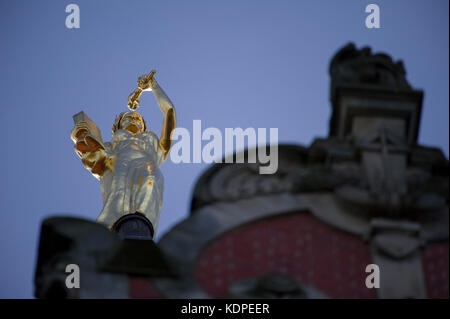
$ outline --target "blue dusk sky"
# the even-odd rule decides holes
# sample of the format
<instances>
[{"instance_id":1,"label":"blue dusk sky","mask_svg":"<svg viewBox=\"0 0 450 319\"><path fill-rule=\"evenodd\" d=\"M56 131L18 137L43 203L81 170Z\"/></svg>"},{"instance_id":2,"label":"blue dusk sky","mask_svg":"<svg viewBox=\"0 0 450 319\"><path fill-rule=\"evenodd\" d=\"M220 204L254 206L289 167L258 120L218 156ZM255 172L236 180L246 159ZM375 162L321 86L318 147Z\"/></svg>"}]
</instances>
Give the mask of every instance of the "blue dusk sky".
<instances>
[{"instance_id":1,"label":"blue dusk sky","mask_svg":"<svg viewBox=\"0 0 450 319\"><path fill-rule=\"evenodd\" d=\"M126 109L127 97L136 86L137 76L157 69L156 78L175 105L179 126L192 130L193 119L201 119L203 128L216 127L223 131L228 127L278 128L279 142L309 145L314 138L327 135L330 114L328 65L334 53L351 40L359 48L368 45L376 52L386 52L396 60L403 60L411 86L425 91L419 140L422 144L441 148L448 158L449 143L449 0L420 1L402 0L376 1L380 8L381 29L368 29L365 25L367 0L324 1L310 0L286 1L243 0L211 1L100 1L35 1L1 0L0 5L1 135L3 145L0 158L1 189L0 194L0 298L33 298L33 280L40 226L43 219L54 214L73 216L95 220L102 207L100 184L82 165L75 153L69 135L73 125L72 115L83 109L97 124L107 142L111 137L111 127L116 115ZM174 164L169 160L161 168L165 178L164 200L157 239L187 216L194 183L209 164ZM141 111L151 130L160 135L162 116L152 93L146 92L141 99ZM80 29L66 29L66 5L76 3L80 9Z\"/></svg>"}]
</instances>

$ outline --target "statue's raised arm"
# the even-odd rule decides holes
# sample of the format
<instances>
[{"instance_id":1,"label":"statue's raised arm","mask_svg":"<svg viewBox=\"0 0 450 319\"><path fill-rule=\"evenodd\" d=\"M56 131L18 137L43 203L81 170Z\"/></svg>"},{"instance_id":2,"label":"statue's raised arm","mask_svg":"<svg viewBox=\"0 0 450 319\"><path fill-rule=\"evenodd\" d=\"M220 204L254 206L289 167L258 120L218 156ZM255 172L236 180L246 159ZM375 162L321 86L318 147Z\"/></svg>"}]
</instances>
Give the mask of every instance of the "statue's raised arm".
<instances>
[{"instance_id":1,"label":"statue's raised arm","mask_svg":"<svg viewBox=\"0 0 450 319\"><path fill-rule=\"evenodd\" d=\"M171 134L176 126L176 116L173 104L154 78L156 71L154 70L147 75L141 76L138 80L137 89L129 96L128 103L128 107L132 110L136 110L139 106L139 98L143 91L152 91L160 108L164 115L162 130L159 142L160 151L164 160L166 159L170 151L171 145Z\"/></svg>"}]
</instances>

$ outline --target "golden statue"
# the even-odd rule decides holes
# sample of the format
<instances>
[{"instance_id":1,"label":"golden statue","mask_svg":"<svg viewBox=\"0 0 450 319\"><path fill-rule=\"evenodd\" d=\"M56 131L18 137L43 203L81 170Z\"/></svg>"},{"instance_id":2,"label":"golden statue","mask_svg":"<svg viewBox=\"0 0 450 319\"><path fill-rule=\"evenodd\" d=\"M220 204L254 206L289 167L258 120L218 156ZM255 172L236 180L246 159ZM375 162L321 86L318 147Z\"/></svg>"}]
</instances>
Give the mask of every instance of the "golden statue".
<instances>
[{"instance_id":1,"label":"golden statue","mask_svg":"<svg viewBox=\"0 0 450 319\"><path fill-rule=\"evenodd\" d=\"M116 119L112 129L113 138L110 143L103 143L99 129L82 111L74 116L75 126L71 133L71 137L75 144L75 151L81 159L83 164L101 183L103 198L103 208L97 221L112 229L117 221L122 217L129 214L138 214L145 217L151 222L152 230L152 236L156 232L162 204L163 190L163 177L159 169L169 155L171 144L170 136L176 124L175 110L170 100L154 78L155 70L149 74L142 76L138 79L137 89L128 97L128 107L131 111L121 113ZM160 108L164 115L162 130L160 138L153 132L148 129L144 120L140 114L134 111L139 107L139 99L143 91L152 91Z\"/></svg>"}]
</instances>

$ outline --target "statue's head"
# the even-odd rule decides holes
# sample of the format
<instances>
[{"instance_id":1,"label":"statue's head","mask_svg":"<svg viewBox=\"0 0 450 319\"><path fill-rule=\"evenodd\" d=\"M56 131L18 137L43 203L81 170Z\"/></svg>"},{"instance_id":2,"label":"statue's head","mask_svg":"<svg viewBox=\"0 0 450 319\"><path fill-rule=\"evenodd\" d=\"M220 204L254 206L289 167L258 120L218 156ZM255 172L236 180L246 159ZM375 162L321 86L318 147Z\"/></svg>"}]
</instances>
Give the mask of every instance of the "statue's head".
<instances>
[{"instance_id":1,"label":"statue's head","mask_svg":"<svg viewBox=\"0 0 450 319\"><path fill-rule=\"evenodd\" d=\"M138 112L128 111L129 112L124 112L118 115L113 125L112 132L113 136L118 129L123 129L133 134L137 134L143 132L147 130L145 121L142 117Z\"/></svg>"}]
</instances>

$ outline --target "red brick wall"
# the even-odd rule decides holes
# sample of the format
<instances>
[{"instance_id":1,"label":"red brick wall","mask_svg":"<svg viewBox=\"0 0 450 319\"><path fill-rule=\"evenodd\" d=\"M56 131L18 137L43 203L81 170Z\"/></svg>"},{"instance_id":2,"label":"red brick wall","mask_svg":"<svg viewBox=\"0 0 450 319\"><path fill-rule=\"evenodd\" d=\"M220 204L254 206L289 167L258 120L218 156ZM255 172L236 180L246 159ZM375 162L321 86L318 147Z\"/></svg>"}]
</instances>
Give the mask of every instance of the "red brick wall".
<instances>
[{"instance_id":1,"label":"red brick wall","mask_svg":"<svg viewBox=\"0 0 450 319\"><path fill-rule=\"evenodd\" d=\"M229 232L210 244L199 256L195 271L195 278L201 287L212 296L218 298L226 298L228 289L233 282L241 279L260 276L272 272L286 273L294 277L302 284L313 286L332 298L376 298L376 291L365 287L365 266L371 263L369 248L360 238L332 228L306 213L295 213L258 221ZM428 296L432 298L448 298L448 241L447 243L430 245L423 253L424 269L427 280Z\"/></svg>"},{"instance_id":2,"label":"red brick wall","mask_svg":"<svg viewBox=\"0 0 450 319\"><path fill-rule=\"evenodd\" d=\"M313 286L329 296L335 298L376 298L376 292L366 288L365 283L366 274L365 269L366 265L370 263L369 247L357 237L343 233L328 226L306 213L296 213L258 221L226 234L208 246L198 259L195 275L196 280L208 293L217 298L226 297L228 288L234 281L250 277L256 277L271 272L279 272L286 273L296 278L300 283Z\"/></svg>"},{"instance_id":3,"label":"red brick wall","mask_svg":"<svg viewBox=\"0 0 450 319\"><path fill-rule=\"evenodd\" d=\"M423 266L426 280L427 294L427 298L449 298L449 242L445 240L445 242L428 245L426 249L422 251Z\"/></svg>"},{"instance_id":4,"label":"red brick wall","mask_svg":"<svg viewBox=\"0 0 450 319\"><path fill-rule=\"evenodd\" d=\"M151 282L149 279L140 277L129 277L129 297L137 299L160 299L164 297L153 287Z\"/></svg>"}]
</instances>

